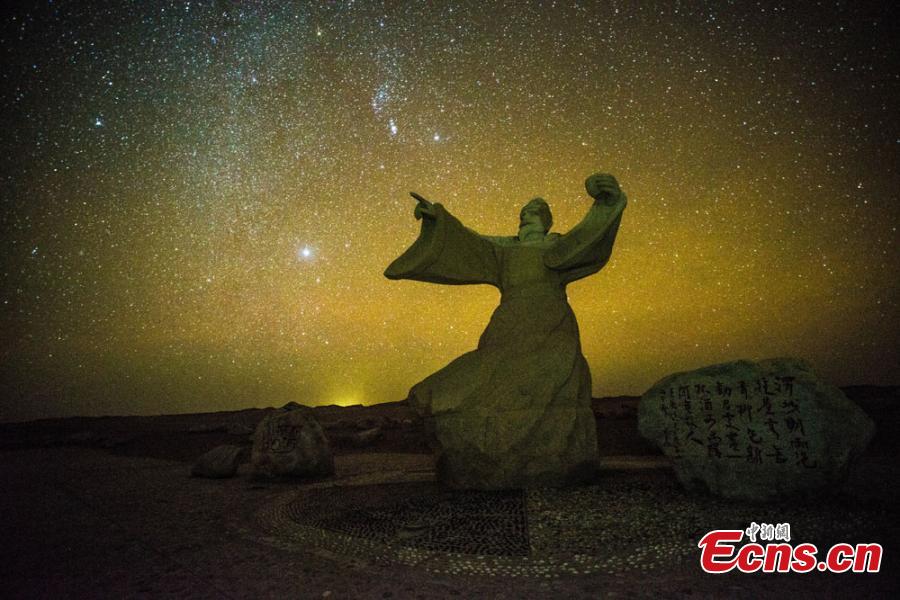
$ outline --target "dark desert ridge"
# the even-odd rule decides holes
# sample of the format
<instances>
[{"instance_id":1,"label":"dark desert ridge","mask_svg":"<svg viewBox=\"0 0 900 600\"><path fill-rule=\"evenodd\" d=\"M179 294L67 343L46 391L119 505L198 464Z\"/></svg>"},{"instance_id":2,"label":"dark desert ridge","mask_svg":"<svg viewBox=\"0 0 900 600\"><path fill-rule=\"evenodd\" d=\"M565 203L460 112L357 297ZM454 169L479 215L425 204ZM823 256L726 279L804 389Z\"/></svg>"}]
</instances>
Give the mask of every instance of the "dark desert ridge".
<instances>
[{"instance_id":1,"label":"dark desert ridge","mask_svg":"<svg viewBox=\"0 0 900 600\"><path fill-rule=\"evenodd\" d=\"M275 597L311 598L732 597L890 597L897 591L897 520L898 387L857 386L843 389L877 422L878 430L867 451L832 497L763 505L739 504L681 491L661 454L637 435L636 397L593 399L603 471L594 485L566 490L468 494L441 491L434 482L434 466L420 423L404 401L370 406L326 406L314 408L336 455L336 476L317 480L262 481L252 478L245 462L234 479L214 480L190 477L191 465L205 451L226 443L250 447L253 428L272 408L213 413L132 417L67 418L2 424L2 544L3 596L12 598L159 596L214 598ZM706 574L700 569L696 541L710 529L736 527L750 521L791 522L793 539L823 544L877 542L885 547L880 574ZM417 538L416 515L433 519L429 543ZM444 518L443 530L433 522Z\"/></svg>"}]
</instances>

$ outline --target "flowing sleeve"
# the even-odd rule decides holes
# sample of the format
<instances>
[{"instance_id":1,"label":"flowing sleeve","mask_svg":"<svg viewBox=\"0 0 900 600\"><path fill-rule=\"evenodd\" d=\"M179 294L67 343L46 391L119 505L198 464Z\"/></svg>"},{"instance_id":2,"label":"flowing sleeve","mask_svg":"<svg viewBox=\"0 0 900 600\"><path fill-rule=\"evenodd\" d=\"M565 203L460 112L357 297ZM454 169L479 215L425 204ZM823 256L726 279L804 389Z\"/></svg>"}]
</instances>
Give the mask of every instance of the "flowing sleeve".
<instances>
[{"instance_id":1,"label":"flowing sleeve","mask_svg":"<svg viewBox=\"0 0 900 600\"><path fill-rule=\"evenodd\" d=\"M407 279L435 283L456 285L465 284L489 284L499 287L499 258L496 245L488 239L465 227L440 204L434 204L435 218L423 218L419 237L408 249L389 265L384 274L389 279Z\"/></svg>"},{"instance_id":2,"label":"flowing sleeve","mask_svg":"<svg viewBox=\"0 0 900 600\"><path fill-rule=\"evenodd\" d=\"M623 192L613 205L594 204L584 219L569 232L559 237L554 246L544 255L544 264L549 268L560 272L564 283L569 283L597 272L608 262L627 200Z\"/></svg>"}]
</instances>

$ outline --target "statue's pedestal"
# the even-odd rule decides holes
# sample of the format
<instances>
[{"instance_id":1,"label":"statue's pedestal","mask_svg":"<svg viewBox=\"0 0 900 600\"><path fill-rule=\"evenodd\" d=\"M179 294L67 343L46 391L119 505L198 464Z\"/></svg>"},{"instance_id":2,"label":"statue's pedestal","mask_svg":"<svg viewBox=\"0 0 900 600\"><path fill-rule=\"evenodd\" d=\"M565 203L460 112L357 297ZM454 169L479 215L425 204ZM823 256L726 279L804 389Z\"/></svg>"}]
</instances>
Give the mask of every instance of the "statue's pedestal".
<instances>
[{"instance_id":1,"label":"statue's pedestal","mask_svg":"<svg viewBox=\"0 0 900 600\"><path fill-rule=\"evenodd\" d=\"M582 408L552 408L540 411L526 410L511 410L487 413L479 411L453 411L432 415L424 415L429 441L437 455L437 477L442 484L455 489L474 489L487 490L569 485L590 482L595 478L599 463L594 415L589 406Z\"/></svg>"}]
</instances>

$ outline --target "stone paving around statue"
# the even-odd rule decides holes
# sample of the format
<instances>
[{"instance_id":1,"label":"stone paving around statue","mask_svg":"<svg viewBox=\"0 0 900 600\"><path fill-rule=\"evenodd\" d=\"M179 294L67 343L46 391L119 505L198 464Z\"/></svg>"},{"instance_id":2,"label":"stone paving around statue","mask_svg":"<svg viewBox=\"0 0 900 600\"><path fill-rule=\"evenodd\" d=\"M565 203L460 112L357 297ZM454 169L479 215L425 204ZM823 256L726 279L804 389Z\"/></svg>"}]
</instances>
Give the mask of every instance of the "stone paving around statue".
<instances>
[{"instance_id":1,"label":"stone paving around statue","mask_svg":"<svg viewBox=\"0 0 900 600\"><path fill-rule=\"evenodd\" d=\"M12 597L130 596L355 598L546 597L592 597L608 595L688 597L697 593L749 598L768 593L807 596L844 591L885 597L896 588L896 558L886 552L884 573L862 579L819 576L711 577L698 571L695 541L708 529L738 526L752 520L790 521L796 536L823 542L872 538L895 548L897 511L892 493L898 478L893 462L876 456L861 464L838 496L808 506L738 504L682 492L669 469L606 469L598 484L579 488L533 490L527 493L449 492L435 487L432 461L428 455L394 454L336 456L336 478L300 483L260 482L248 476L249 465L243 465L237 477L225 480L189 479L190 466L181 462L111 455L103 451L70 447L6 451L0 473L7 486L0 498L0 508L7 517L0 526L5 593ZM471 525L472 518L498 532L495 538ZM646 459L630 459L632 467Z\"/></svg>"}]
</instances>

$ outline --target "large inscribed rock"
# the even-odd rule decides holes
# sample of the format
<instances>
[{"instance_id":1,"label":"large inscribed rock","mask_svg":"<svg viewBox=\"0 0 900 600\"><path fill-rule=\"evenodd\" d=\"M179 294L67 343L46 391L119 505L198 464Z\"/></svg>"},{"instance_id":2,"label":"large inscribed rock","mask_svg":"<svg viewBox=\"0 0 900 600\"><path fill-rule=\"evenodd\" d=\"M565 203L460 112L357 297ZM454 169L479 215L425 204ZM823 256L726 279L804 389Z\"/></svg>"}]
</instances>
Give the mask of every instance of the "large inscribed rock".
<instances>
[{"instance_id":1,"label":"large inscribed rock","mask_svg":"<svg viewBox=\"0 0 900 600\"><path fill-rule=\"evenodd\" d=\"M598 461L595 421L591 407L591 380L588 365L581 351L578 327L565 290L567 284L599 271L609 260L626 199L612 176L594 175L585 184L596 201L580 224L567 234L548 233L552 220L547 203L535 198L521 209L519 236L485 237L465 227L440 204L433 204L413 193L419 203L414 213L423 220L421 232L414 244L390 265L384 274L391 279L408 279L441 284L487 284L499 288L502 298L475 350L461 356L411 388L408 399L412 407L422 415L437 455L439 481L453 488L495 489L564 484L590 479Z\"/></svg>"},{"instance_id":2,"label":"large inscribed rock","mask_svg":"<svg viewBox=\"0 0 900 600\"><path fill-rule=\"evenodd\" d=\"M803 360L788 358L777 358L758 362L740 361L710 366L695 371L673 374L658 382L642 396L639 406L639 430L644 437L655 443L672 459L677 476L686 487L706 489L720 496L742 499L762 500L800 493L833 490L842 480L852 459L864 450L874 433L873 421L838 388L819 379Z\"/></svg>"},{"instance_id":3,"label":"large inscribed rock","mask_svg":"<svg viewBox=\"0 0 900 600\"><path fill-rule=\"evenodd\" d=\"M323 430L309 407L299 405L295 408L276 411L263 419L258 425L254 435L251 457L254 474L267 477L284 476L304 477L329 475L334 473L334 462L331 450Z\"/></svg>"}]
</instances>

